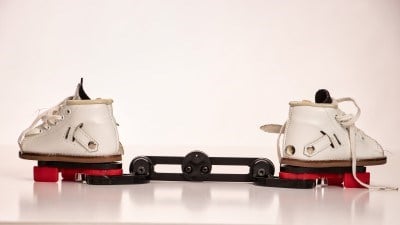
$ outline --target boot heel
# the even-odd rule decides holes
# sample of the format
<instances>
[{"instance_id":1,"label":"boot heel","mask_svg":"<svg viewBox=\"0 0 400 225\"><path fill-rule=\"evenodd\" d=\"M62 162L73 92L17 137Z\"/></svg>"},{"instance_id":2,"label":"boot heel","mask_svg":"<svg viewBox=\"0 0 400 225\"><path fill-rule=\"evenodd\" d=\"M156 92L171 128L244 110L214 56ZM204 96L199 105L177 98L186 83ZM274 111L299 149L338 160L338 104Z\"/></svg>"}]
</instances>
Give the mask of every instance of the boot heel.
<instances>
[{"instance_id":1,"label":"boot heel","mask_svg":"<svg viewBox=\"0 0 400 225\"><path fill-rule=\"evenodd\" d=\"M58 180L58 168L52 167L48 167L34 166L33 171L33 173L34 181L39 182L57 182Z\"/></svg>"},{"instance_id":2,"label":"boot heel","mask_svg":"<svg viewBox=\"0 0 400 225\"><path fill-rule=\"evenodd\" d=\"M353 177L351 173L345 173L344 175L344 179L343 186L346 188L365 188L357 182ZM366 173L356 173L357 178L363 182L364 183L368 185L370 184L370 173L368 172L364 172Z\"/></svg>"}]
</instances>

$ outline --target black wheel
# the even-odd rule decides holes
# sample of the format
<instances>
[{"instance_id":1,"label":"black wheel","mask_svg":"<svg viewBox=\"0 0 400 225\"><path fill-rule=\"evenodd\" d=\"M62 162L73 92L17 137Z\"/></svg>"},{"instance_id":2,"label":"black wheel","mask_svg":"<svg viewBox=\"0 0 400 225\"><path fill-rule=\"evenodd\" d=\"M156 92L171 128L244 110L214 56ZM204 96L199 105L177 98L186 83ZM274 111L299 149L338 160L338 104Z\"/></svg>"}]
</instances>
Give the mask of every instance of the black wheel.
<instances>
[{"instance_id":1,"label":"black wheel","mask_svg":"<svg viewBox=\"0 0 400 225\"><path fill-rule=\"evenodd\" d=\"M186 155L183 160L182 165L182 171L183 175L186 180L195 181L204 181L211 172L212 166L211 162L208 156L204 153L200 151L193 151Z\"/></svg>"},{"instance_id":2,"label":"black wheel","mask_svg":"<svg viewBox=\"0 0 400 225\"><path fill-rule=\"evenodd\" d=\"M132 175L142 176L145 177L149 177L153 171L153 166L151 160L147 157L144 156L140 156L133 159L130 164L129 171Z\"/></svg>"},{"instance_id":3,"label":"black wheel","mask_svg":"<svg viewBox=\"0 0 400 225\"><path fill-rule=\"evenodd\" d=\"M251 168L251 174L253 178L261 178L270 177L274 175L275 169L274 165L271 160L264 158L260 159L255 160Z\"/></svg>"}]
</instances>

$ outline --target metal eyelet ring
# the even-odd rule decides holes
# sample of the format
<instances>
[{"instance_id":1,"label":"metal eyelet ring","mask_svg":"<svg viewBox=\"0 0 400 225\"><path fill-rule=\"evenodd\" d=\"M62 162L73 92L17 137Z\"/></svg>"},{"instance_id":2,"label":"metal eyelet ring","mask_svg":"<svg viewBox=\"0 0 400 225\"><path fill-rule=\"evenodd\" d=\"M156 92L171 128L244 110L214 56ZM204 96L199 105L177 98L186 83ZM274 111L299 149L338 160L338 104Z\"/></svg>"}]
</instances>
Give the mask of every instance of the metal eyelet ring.
<instances>
[{"instance_id":1,"label":"metal eyelet ring","mask_svg":"<svg viewBox=\"0 0 400 225\"><path fill-rule=\"evenodd\" d=\"M88 143L89 150L90 149L95 149L97 145L95 142L91 141Z\"/></svg>"},{"instance_id":2,"label":"metal eyelet ring","mask_svg":"<svg viewBox=\"0 0 400 225\"><path fill-rule=\"evenodd\" d=\"M286 145L285 152L286 154L290 156L294 155L295 153L295 147L292 145L288 145L287 147Z\"/></svg>"},{"instance_id":3,"label":"metal eyelet ring","mask_svg":"<svg viewBox=\"0 0 400 225\"><path fill-rule=\"evenodd\" d=\"M309 155L312 155L314 153L315 149L315 147L313 146L309 146L305 148L307 149L306 150Z\"/></svg>"}]
</instances>

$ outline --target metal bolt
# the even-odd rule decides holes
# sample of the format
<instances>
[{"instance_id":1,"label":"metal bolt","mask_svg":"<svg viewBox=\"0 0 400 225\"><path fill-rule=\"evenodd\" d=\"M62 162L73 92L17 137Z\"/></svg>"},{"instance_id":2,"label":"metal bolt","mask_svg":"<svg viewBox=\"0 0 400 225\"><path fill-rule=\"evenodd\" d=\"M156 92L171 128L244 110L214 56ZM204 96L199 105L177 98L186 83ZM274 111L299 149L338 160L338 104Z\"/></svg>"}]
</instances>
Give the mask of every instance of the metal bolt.
<instances>
[{"instance_id":1,"label":"metal bolt","mask_svg":"<svg viewBox=\"0 0 400 225\"><path fill-rule=\"evenodd\" d=\"M315 180L316 184L317 187L321 187L322 188L328 186L328 179L324 177L320 178L318 178Z\"/></svg>"},{"instance_id":2,"label":"metal bolt","mask_svg":"<svg viewBox=\"0 0 400 225\"><path fill-rule=\"evenodd\" d=\"M315 150L314 146L308 146L306 149L306 150L309 155L313 154L313 153Z\"/></svg>"},{"instance_id":3,"label":"metal bolt","mask_svg":"<svg viewBox=\"0 0 400 225\"><path fill-rule=\"evenodd\" d=\"M187 166L185 169L186 174L187 173L191 173L192 171L192 167L191 166Z\"/></svg>"},{"instance_id":4,"label":"metal bolt","mask_svg":"<svg viewBox=\"0 0 400 225\"><path fill-rule=\"evenodd\" d=\"M80 173L76 173L75 176L75 180L76 182L80 182L84 180L85 176L84 174Z\"/></svg>"},{"instance_id":5,"label":"metal bolt","mask_svg":"<svg viewBox=\"0 0 400 225\"><path fill-rule=\"evenodd\" d=\"M137 169L137 174L142 175L144 174L146 170L145 169L143 166L139 166Z\"/></svg>"},{"instance_id":6,"label":"metal bolt","mask_svg":"<svg viewBox=\"0 0 400 225\"><path fill-rule=\"evenodd\" d=\"M91 149L95 149L97 145L95 142L91 141L88 143L88 147Z\"/></svg>"},{"instance_id":7,"label":"metal bolt","mask_svg":"<svg viewBox=\"0 0 400 225\"><path fill-rule=\"evenodd\" d=\"M208 173L209 172L209 168L207 166L203 166L201 169L202 173Z\"/></svg>"},{"instance_id":8,"label":"metal bolt","mask_svg":"<svg viewBox=\"0 0 400 225\"><path fill-rule=\"evenodd\" d=\"M265 176L266 172L265 169L261 168L259 170L258 168L257 175L261 177Z\"/></svg>"}]
</instances>

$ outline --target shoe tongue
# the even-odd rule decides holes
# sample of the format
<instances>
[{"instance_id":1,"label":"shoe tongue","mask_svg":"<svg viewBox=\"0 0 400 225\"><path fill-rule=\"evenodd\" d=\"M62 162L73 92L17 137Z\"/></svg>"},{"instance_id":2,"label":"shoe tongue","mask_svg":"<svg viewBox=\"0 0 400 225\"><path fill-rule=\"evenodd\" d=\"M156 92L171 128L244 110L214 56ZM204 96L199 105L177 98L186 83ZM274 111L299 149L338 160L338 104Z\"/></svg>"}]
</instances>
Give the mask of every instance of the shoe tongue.
<instances>
[{"instance_id":1,"label":"shoe tongue","mask_svg":"<svg viewBox=\"0 0 400 225\"><path fill-rule=\"evenodd\" d=\"M75 100L90 100L90 98L86 93L83 88L83 79L82 77L80 83L78 83L75 93L75 94L72 99Z\"/></svg>"},{"instance_id":2,"label":"shoe tongue","mask_svg":"<svg viewBox=\"0 0 400 225\"><path fill-rule=\"evenodd\" d=\"M328 90L324 89L321 89L317 91L315 95L315 103L323 103L330 104L332 103L332 99L330 95Z\"/></svg>"}]
</instances>

